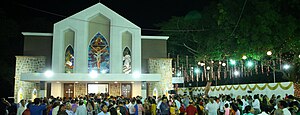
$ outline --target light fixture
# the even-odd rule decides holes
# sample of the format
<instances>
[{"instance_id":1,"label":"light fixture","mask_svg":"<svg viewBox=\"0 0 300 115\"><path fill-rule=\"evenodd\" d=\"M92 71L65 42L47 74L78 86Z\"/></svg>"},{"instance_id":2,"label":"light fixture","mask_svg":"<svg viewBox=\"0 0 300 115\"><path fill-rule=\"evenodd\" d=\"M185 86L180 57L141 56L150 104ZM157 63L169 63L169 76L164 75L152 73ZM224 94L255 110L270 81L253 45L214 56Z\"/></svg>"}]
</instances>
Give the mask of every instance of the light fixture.
<instances>
[{"instance_id":1,"label":"light fixture","mask_svg":"<svg viewBox=\"0 0 300 115\"><path fill-rule=\"evenodd\" d=\"M210 66L206 66L208 67L205 69L210 70Z\"/></svg>"},{"instance_id":2,"label":"light fixture","mask_svg":"<svg viewBox=\"0 0 300 115\"><path fill-rule=\"evenodd\" d=\"M237 76L240 74L239 71L234 71L234 75Z\"/></svg>"},{"instance_id":3,"label":"light fixture","mask_svg":"<svg viewBox=\"0 0 300 115\"><path fill-rule=\"evenodd\" d=\"M247 56L243 55L242 58L242 59L246 60L244 59L247 59Z\"/></svg>"},{"instance_id":4,"label":"light fixture","mask_svg":"<svg viewBox=\"0 0 300 115\"><path fill-rule=\"evenodd\" d=\"M290 65L286 64L284 64L283 67L283 69L288 70L290 67Z\"/></svg>"},{"instance_id":5,"label":"light fixture","mask_svg":"<svg viewBox=\"0 0 300 115\"><path fill-rule=\"evenodd\" d=\"M55 74L50 70L46 70L48 71L44 72L44 75L47 77L51 77Z\"/></svg>"},{"instance_id":6,"label":"light fixture","mask_svg":"<svg viewBox=\"0 0 300 115\"><path fill-rule=\"evenodd\" d=\"M231 59L230 62L231 65L236 65L236 61Z\"/></svg>"},{"instance_id":7,"label":"light fixture","mask_svg":"<svg viewBox=\"0 0 300 115\"><path fill-rule=\"evenodd\" d=\"M136 72L132 72L134 73L132 74L134 78L139 78L140 76L141 75L139 71L134 71Z\"/></svg>"},{"instance_id":8,"label":"light fixture","mask_svg":"<svg viewBox=\"0 0 300 115\"><path fill-rule=\"evenodd\" d=\"M90 76L94 78L98 76L98 72L94 70L93 70L89 73L89 77Z\"/></svg>"},{"instance_id":9,"label":"light fixture","mask_svg":"<svg viewBox=\"0 0 300 115\"><path fill-rule=\"evenodd\" d=\"M100 72L103 74L107 73L107 71L108 70L104 69Z\"/></svg>"},{"instance_id":10,"label":"light fixture","mask_svg":"<svg viewBox=\"0 0 300 115\"><path fill-rule=\"evenodd\" d=\"M252 61L249 61L246 63L247 67L252 67L254 65Z\"/></svg>"},{"instance_id":11,"label":"light fixture","mask_svg":"<svg viewBox=\"0 0 300 115\"><path fill-rule=\"evenodd\" d=\"M194 72L195 70L195 73L200 73L200 69L199 68L195 68Z\"/></svg>"},{"instance_id":12,"label":"light fixture","mask_svg":"<svg viewBox=\"0 0 300 115\"><path fill-rule=\"evenodd\" d=\"M267 51L267 55L270 55L268 56L272 55L272 51Z\"/></svg>"},{"instance_id":13,"label":"light fixture","mask_svg":"<svg viewBox=\"0 0 300 115\"><path fill-rule=\"evenodd\" d=\"M222 63L222 66L226 66L226 63Z\"/></svg>"}]
</instances>

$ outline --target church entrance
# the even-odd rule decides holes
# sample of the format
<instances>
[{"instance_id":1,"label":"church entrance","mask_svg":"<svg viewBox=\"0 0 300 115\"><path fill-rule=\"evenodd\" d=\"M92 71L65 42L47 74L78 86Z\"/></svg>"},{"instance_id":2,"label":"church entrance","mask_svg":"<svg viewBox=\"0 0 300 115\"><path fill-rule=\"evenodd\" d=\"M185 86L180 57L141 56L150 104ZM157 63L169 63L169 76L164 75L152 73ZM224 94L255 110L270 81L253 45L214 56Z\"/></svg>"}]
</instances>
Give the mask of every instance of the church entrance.
<instances>
[{"instance_id":1,"label":"church entrance","mask_svg":"<svg viewBox=\"0 0 300 115\"><path fill-rule=\"evenodd\" d=\"M74 84L72 83L64 83L64 97L69 98L69 97L73 98L74 96Z\"/></svg>"},{"instance_id":2,"label":"church entrance","mask_svg":"<svg viewBox=\"0 0 300 115\"><path fill-rule=\"evenodd\" d=\"M121 88L121 95L123 95L125 97L131 98L132 96L132 84L130 83L122 83Z\"/></svg>"},{"instance_id":3,"label":"church entrance","mask_svg":"<svg viewBox=\"0 0 300 115\"><path fill-rule=\"evenodd\" d=\"M86 86L88 86L88 91L87 91L89 95L94 95L104 93L108 93L109 91L108 87L109 88L108 84L102 84L90 83Z\"/></svg>"}]
</instances>

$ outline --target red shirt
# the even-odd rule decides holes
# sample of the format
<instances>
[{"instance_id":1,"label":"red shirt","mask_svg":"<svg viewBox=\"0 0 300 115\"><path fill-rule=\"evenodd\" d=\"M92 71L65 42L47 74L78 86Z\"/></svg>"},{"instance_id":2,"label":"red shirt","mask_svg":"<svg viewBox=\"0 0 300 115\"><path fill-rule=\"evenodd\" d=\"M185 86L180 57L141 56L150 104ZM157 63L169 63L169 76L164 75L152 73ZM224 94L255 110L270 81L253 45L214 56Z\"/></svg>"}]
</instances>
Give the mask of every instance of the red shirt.
<instances>
[{"instance_id":1,"label":"red shirt","mask_svg":"<svg viewBox=\"0 0 300 115\"><path fill-rule=\"evenodd\" d=\"M191 105L189 105L186 109L186 111L187 115L195 115L197 112L197 108L195 106Z\"/></svg>"},{"instance_id":2,"label":"red shirt","mask_svg":"<svg viewBox=\"0 0 300 115\"><path fill-rule=\"evenodd\" d=\"M30 115L30 110L28 108L21 114L24 115Z\"/></svg>"}]
</instances>

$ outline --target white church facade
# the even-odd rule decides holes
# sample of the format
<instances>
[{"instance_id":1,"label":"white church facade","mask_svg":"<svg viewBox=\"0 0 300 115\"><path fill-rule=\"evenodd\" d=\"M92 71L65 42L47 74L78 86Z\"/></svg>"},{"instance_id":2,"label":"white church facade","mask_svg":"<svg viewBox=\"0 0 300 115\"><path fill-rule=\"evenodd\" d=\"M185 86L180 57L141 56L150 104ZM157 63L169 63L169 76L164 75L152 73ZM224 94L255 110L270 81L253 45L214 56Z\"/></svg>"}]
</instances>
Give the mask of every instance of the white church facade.
<instances>
[{"instance_id":1,"label":"white church facade","mask_svg":"<svg viewBox=\"0 0 300 115\"><path fill-rule=\"evenodd\" d=\"M24 56L16 56L16 67L14 95L16 101L23 99L32 99L36 97L56 96L63 97L75 97L81 95L86 95L90 93L108 93L113 96L122 95L126 97L154 95L155 96L167 93L173 87L172 82L172 70L171 59L167 59L166 46L166 42L169 36L141 36L141 28L126 19L102 4L98 3L58 22L54 24L54 28L53 33L22 32L25 40L24 47ZM46 43L35 45L34 44L37 40L47 41L52 43ZM48 47L50 51L43 51L41 47ZM48 70L52 71L47 74L44 73ZM42 54L46 52L50 52L47 54Z\"/></svg>"}]
</instances>

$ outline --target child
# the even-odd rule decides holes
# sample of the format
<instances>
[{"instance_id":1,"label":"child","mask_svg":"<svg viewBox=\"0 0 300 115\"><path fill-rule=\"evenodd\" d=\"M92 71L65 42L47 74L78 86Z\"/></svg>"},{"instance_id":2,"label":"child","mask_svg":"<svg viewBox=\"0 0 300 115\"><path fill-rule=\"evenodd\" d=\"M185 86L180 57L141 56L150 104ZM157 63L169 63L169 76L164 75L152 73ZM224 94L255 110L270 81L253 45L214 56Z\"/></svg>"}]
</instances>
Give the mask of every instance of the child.
<instances>
[{"instance_id":1,"label":"child","mask_svg":"<svg viewBox=\"0 0 300 115\"><path fill-rule=\"evenodd\" d=\"M230 115L230 110L231 110L228 104L229 103L226 103L224 108L225 112L225 115Z\"/></svg>"}]
</instances>

